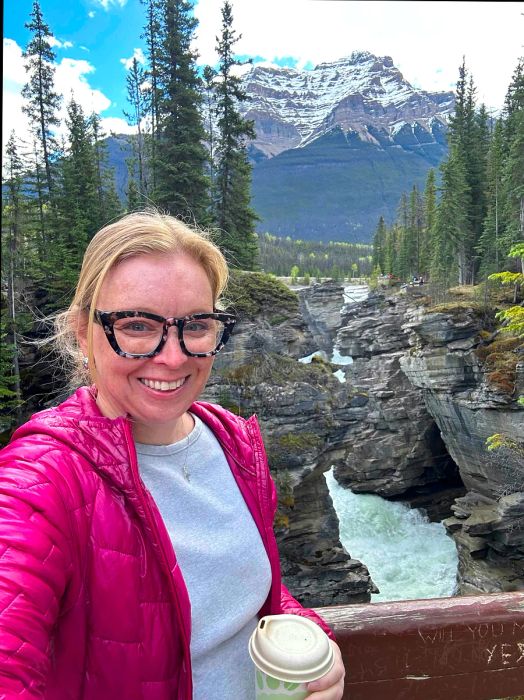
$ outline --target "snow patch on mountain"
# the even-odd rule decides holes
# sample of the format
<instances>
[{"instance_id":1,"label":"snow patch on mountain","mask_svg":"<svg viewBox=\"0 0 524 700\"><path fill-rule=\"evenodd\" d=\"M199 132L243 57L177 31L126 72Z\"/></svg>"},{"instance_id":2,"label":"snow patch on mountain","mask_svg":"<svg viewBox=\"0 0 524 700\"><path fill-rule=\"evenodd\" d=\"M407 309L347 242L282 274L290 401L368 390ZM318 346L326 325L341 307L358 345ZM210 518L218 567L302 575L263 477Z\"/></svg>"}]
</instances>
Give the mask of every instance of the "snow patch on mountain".
<instances>
[{"instance_id":1,"label":"snow patch on mountain","mask_svg":"<svg viewBox=\"0 0 524 700\"><path fill-rule=\"evenodd\" d=\"M440 93L428 92L414 88L394 65L391 56L378 57L366 51L359 51L333 62L319 64L312 70L256 66L244 76L243 87L250 100L244 104L244 116L254 120L257 137L253 146L270 157L284 150L304 146L338 126L345 132L355 131L364 142L378 143L375 135L369 131L370 126L392 138L407 124L417 124L431 135L435 120L444 124L453 109L454 97L452 92Z\"/></svg>"}]
</instances>

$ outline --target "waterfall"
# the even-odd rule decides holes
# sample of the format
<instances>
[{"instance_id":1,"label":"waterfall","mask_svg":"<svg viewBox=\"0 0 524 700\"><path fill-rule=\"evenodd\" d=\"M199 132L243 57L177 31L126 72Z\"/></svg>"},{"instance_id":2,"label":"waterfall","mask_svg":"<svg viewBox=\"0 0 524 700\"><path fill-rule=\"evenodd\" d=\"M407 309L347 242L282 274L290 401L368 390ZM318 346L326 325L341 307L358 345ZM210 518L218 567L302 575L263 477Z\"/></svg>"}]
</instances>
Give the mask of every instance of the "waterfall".
<instances>
[{"instance_id":1,"label":"waterfall","mask_svg":"<svg viewBox=\"0 0 524 700\"><path fill-rule=\"evenodd\" d=\"M368 567L371 576L381 593L372 595L372 602L453 596L455 590L458 555L454 541L448 536L442 523L429 522L428 518L419 510L411 508L401 503L389 501L373 494L356 494L342 487L335 481L332 468L325 476L339 522L341 542L353 558L360 560Z\"/></svg>"},{"instance_id":2,"label":"waterfall","mask_svg":"<svg viewBox=\"0 0 524 700\"><path fill-rule=\"evenodd\" d=\"M352 557L361 561L368 567L371 577L380 590L379 594L372 595L372 602L453 596L455 591L458 556L454 541L448 536L442 523L431 523L423 512L397 502L392 502L373 494L356 494L338 484L331 470L325 474L328 487L339 522L341 542ZM298 360L302 362L310 362L315 355L340 366L352 364L353 358L341 355L335 345L331 358L322 350ZM360 301L367 297L368 287L344 287L345 305ZM339 368L334 374L342 383L346 381L344 370Z\"/></svg>"}]
</instances>

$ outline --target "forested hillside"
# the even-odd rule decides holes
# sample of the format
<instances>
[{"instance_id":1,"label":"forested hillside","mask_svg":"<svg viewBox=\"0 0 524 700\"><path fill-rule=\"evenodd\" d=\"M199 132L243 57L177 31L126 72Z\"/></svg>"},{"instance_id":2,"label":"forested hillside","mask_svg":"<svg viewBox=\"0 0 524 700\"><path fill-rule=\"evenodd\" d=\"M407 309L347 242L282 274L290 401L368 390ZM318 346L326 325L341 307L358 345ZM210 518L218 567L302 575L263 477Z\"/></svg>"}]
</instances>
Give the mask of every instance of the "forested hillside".
<instances>
[{"instance_id":1,"label":"forested hillside","mask_svg":"<svg viewBox=\"0 0 524 700\"><path fill-rule=\"evenodd\" d=\"M435 170L429 171L424 190L414 186L410 192L404 193L399 203L397 220L392 227L386 226L383 218L379 219L373 242L374 275L388 273L406 279L419 275L448 286L456 284L473 285L506 267L517 270L524 262L519 255L515 255L516 245L524 240L524 62L520 61L508 90L502 115L493 124L483 105L476 104L474 83L465 66L461 66L456 97L456 110L450 120L448 132L449 153L439 171L441 185L437 187Z\"/></svg>"},{"instance_id":2,"label":"forested hillside","mask_svg":"<svg viewBox=\"0 0 524 700\"><path fill-rule=\"evenodd\" d=\"M260 267L265 271L280 276L313 280L328 277L338 281L343 279L355 277L369 277L372 269L372 245L335 242L326 243L293 239L289 237L282 238L266 233L258 236Z\"/></svg>"}]
</instances>

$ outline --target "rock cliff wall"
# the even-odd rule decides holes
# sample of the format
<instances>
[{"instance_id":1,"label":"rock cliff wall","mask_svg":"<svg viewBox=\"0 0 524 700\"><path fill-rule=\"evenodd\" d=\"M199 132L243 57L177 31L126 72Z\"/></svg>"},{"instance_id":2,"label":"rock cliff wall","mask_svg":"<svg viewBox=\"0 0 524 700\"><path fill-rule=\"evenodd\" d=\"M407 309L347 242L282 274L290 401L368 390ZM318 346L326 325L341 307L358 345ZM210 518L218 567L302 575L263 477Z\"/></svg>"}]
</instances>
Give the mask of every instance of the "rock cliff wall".
<instances>
[{"instance_id":1,"label":"rock cliff wall","mask_svg":"<svg viewBox=\"0 0 524 700\"><path fill-rule=\"evenodd\" d=\"M333 375L334 368L327 363L302 364L296 360L318 349L317 341L300 313L298 296L276 281L256 273L242 275L234 279L230 291L231 308L235 308L240 320L231 341L219 356L203 398L220 403L236 413L247 416L255 413L259 418L271 469L280 496L275 528L281 556L283 579L291 591L304 605L317 606L368 601L376 589L365 566L352 558L340 543L338 522L324 476L331 464L330 452L337 441L336 434L345 432L350 423L358 420L360 408L353 405L349 387L339 382ZM343 291L340 287L336 304L339 325Z\"/></svg>"},{"instance_id":2,"label":"rock cliff wall","mask_svg":"<svg viewBox=\"0 0 524 700\"><path fill-rule=\"evenodd\" d=\"M409 300L397 296L371 295L367 300L348 306L336 338L336 345L341 354L353 357L354 363L346 367L346 378L356 394L367 399L361 419L345 437L335 471L336 481L356 492L372 492L385 497L398 497L420 507L424 506L432 519L440 520L450 513L450 507L455 497L464 494L456 466L444 446L434 419L428 411L420 388L412 384L401 369L401 361L409 347L408 337L402 328L409 305Z\"/></svg>"},{"instance_id":3,"label":"rock cliff wall","mask_svg":"<svg viewBox=\"0 0 524 700\"><path fill-rule=\"evenodd\" d=\"M484 331L491 321L471 308L429 313L411 294L374 294L364 301L344 306L344 287L333 283L315 284L296 295L272 280L253 306L249 284L261 282L256 275L244 276L231 303L241 318L227 351L220 355L204 398L217 401L244 415L258 413L279 498L276 528L285 583L304 604L313 606L368 601L375 587L364 564L353 559L340 543L338 522L323 475L332 465L338 482L356 492L370 492L423 507L431 519L444 521L459 551L458 593L524 589L524 458L507 443L492 452L486 449L486 439L496 432L524 444L524 413L514 399L519 376L489 371L491 336ZM321 349L330 357L334 342L340 354L354 357L353 364L338 367L323 361L302 364L296 359ZM342 384L332 373L339 368L347 380Z\"/></svg>"},{"instance_id":4,"label":"rock cliff wall","mask_svg":"<svg viewBox=\"0 0 524 700\"><path fill-rule=\"evenodd\" d=\"M516 369L524 344L515 339L499 340L484 333L491 320L476 308L459 305L443 312L428 313L421 308L413 308L408 311L404 328L408 335L411 348L401 359L402 369L411 382L422 390L426 407L437 423L449 453L457 464L467 493L452 506L453 516L444 521L456 542L459 554L459 593L506 591L524 588L524 448L524 410L517 402L521 379ZM501 436L500 448L487 450L487 439L495 433Z\"/></svg>"}]
</instances>

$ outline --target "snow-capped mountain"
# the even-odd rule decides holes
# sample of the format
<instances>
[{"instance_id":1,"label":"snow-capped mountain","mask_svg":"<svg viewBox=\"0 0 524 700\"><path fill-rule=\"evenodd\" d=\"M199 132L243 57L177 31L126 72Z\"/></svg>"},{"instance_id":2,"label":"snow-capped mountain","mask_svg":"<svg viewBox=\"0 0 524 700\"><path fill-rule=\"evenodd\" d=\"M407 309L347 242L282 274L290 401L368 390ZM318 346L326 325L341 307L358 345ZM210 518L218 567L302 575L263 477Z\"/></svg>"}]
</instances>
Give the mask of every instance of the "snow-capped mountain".
<instances>
[{"instance_id":1,"label":"snow-capped mountain","mask_svg":"<svg viewBox=\"0 0 524 700\"><path fill-rule=\"evenodd\" d=\"M394 65L391 57L378 57L368 52L355 52L349 57L328 63L322 63L312 70L298 70L287 68L254 67L243 79L243 87L250 99L244 106L244 115L254 121L257 137L253 145L269 158L287 149L304 146L338 126L345 132L354 131L364 141L380 145L381 140L377 134L394 139L399 132L406 134L406 127L431 134L437 121L441 127L453 109L454 97L453 92L433 93L415 89Z\"/></svg>"},{"instance_id":2,"label":"snow-capped mountain","mask_svg":"<svg viewBox=\"0 0 524 700\"><path fill-rule=\"evenodd\" d=\"M447 152L446 122L454 107L454 94L450 92L428 92L414 88L401 74L390 57L378 57L368 52L354 52L351 56L307 70L256 66L243 76L243 87L249 98L244 104L244 115L254 121L256 136L249 149L253 163L252 204L260 219L257 229L279 235L321 240L370 241L381 215L389 226L394 221L402 194L410 192L414 185L422 192L429 168L437 168Z\"/></svg>"}]
</instances>

